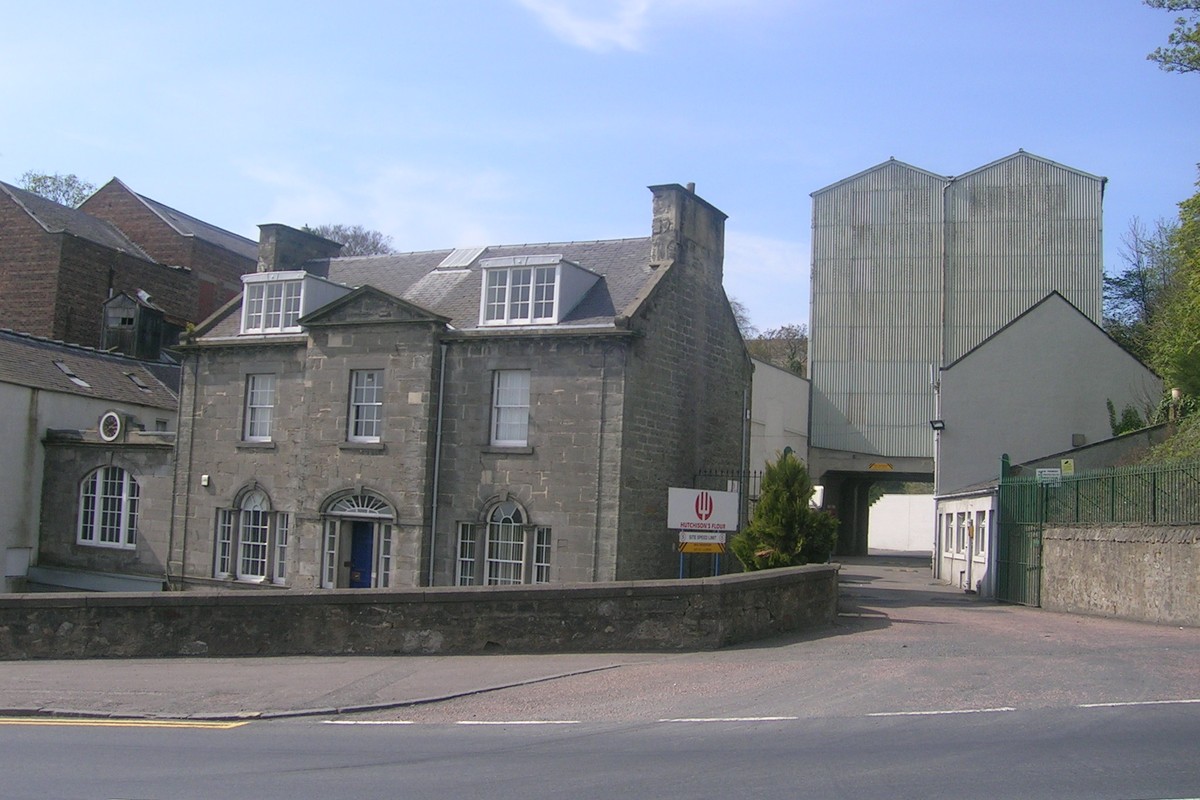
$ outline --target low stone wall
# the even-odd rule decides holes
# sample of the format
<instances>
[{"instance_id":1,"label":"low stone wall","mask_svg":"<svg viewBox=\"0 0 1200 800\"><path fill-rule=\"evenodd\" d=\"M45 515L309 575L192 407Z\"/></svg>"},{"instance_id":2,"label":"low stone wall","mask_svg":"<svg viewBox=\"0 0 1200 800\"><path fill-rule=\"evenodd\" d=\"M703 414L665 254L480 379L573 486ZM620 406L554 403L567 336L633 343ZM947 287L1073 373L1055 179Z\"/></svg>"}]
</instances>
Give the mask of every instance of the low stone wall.
<instances>
[{"instance_id":1,"label":"low stone wall","mask_svg":"<svg viewBox=\"0 0 1200 800\"><path fill-rule=\"evenodd\" d=\"M44 594L0 595L0 659L204 656L467 654L491 652L658 651L709 649L829 625L836 617L838 565L823 564L701 579L544 586L370 590L131 594Z\"/></svg>"},{"instance_id":2,"label":"low stone wall","mask_svg":"<svg viewBox=\"0 0 1200 800\"><path fill-rule=\"evenodd\" d=\"M1041 606L1049 610L1111 616L1155 623L1200 626L1200 526L1115 526L1096 529L1068 528L1046 529L1043 533Z\"/></svg>"}]
</instances>

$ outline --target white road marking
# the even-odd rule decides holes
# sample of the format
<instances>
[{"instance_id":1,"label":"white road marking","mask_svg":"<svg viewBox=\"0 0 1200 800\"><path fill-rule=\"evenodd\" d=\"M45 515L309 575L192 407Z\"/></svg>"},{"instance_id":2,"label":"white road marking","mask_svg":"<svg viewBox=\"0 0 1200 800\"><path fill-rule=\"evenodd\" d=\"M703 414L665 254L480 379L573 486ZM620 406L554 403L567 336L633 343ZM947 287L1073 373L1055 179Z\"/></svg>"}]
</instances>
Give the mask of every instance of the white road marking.
<instances>
[{"instance_id":1,"label":"white road marking","mask_svg":"<svg viewBox=\"0 0 1200 800\"><path fill-rule=\"evenodd\" d=\"M1200 704L1200 699L1182 699L1178 700L1163 700L1141 701L1118 702L1102 703L1082 704L1077 707L1081 708L1104 708L1134 706L1171 705L1194 704Z\"/></svg>"},{"instance_id":2,"label":"white road marking","mask_svg":"<svg viewBox=\"0 0 1200 800\"><path fill-rule=\"evenodd\" d=\"M761 716L759 717L730 717L708 718L671 718L658 720L659 723L711 723L730 722L734 723L749 722L790 721L798 720L799 716Z\"/></svg>"},{"instance_id":3,"label":"white road marking","mask_svg":"<svg viewBox=\"0 0 1200 800\"><path fill-rule=\"evenodd\" d=\"M1012 707L997 707L995 708L943 710L912 711L904 712L878 712L866 714L869 717L889 717L912 716L929 716L952 715L985 713L1008 712L1017 711Z\"/></svg>"},{"instance_id":4,"label":"white road marking","mask_svg":"<svg viewBox=\"0 0 1200 800\"><path fill-rule=\"evenodd\" d=\"M454 724L580 724L579 720L459 720Z\"/></svg>"},{"instance_id":5,"label":"white road marking","mask_svg":"<svg viewBox=\"0 0 1200 800\"><path fill-rule=\"evenodd\" d=\"M404 720L322 720L323 724L342 725L364 725L368 726L373 725L383 726L398 725L411 725L415 722Z\"/></svg>"}]
</instances>

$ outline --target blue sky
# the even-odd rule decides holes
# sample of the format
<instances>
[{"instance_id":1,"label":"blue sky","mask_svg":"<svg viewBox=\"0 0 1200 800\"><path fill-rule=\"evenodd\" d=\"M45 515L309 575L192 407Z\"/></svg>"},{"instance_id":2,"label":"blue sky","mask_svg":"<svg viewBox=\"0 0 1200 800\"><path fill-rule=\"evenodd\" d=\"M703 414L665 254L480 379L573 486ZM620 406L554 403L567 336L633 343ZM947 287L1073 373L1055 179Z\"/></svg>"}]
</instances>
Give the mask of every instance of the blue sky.
<instances>
[{"instance_id":1,"label":"blue sky","mask_svg":"<svg viewBox=\"0 0 1200 800\"><path fill-rule=\"evenodd\" d=\"M140 193L254 239L260 222L360 224L386 232L399 250L649 235L651 184L696 182L698 193L728 214L725 283L760 329L807 320L811 192L893 157L934 172L958 175L1021 149L1109 179L1105 202L1106 265L1117 267L1120 238L1134 216L1149 221L1176 215L1176 203L1194 193L1200 152L1200 75L1167 74L1144 57L1170 33L1173 15L1127 0L859 0L443 0L439 2L87 2L8 4L0 31L0 180L14 182L26 171L75 173L98 185L116 176Z\"/></svg>"}]
</instances>

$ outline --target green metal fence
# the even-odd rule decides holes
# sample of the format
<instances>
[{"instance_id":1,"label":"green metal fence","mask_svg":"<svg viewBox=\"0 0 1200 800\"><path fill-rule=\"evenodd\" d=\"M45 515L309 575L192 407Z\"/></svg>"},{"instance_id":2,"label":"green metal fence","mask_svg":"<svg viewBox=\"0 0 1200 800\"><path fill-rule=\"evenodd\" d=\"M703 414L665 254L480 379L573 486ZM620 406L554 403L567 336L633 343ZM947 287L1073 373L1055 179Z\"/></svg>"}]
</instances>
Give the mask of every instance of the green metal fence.
<instances>
[{"instance_id":1,"label":"green metal fence","mask_svg":"<svg viewBox=\"0 0 1200 800\"><path fill-rule=\"evenodd\" d=\"M996 598L1002 601L1034 606L1040 605L1042 534L1046 505L1045 485L1029 479L1006 479L1001 481L998 500L999 520L999 534L996 544Z\"/></svg>"},{"instance_id":2,"label":"green metal fence","mask_svg":"<svg viewBox=\"0 0 1200 800\"><path fill-rule=\"evenodd\" d=\"M1040 605L1042 532L1045 527L1093 526L1115 524L1200 524L1200 461L1150 467L1115 468L1065 476L1042 475L1005 477L1000 481L998 503L1000 520L996 554L997 598L1003 601L1031 605Z\"/></svg>"}]
</instances>

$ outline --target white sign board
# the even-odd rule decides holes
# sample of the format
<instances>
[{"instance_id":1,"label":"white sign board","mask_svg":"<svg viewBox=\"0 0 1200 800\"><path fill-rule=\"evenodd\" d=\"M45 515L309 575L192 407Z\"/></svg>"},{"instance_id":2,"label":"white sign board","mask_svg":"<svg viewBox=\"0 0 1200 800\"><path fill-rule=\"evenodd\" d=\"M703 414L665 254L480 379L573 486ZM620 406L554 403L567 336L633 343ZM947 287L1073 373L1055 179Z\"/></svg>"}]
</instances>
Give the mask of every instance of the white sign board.
<instances>
[{"instance_id":1,"label":"white sign board","mask_svg":"<svg viewBox=\"0 0 1200 800\"><path fill-rule=\"evenodd\" d=\"M684 531L734 531L738 530L739 508L739 495L735 492L728 492L674 488L669 488L668 505L668 528Z\"/></svg>"},{"instance_id":2,"label":"white sign board","mask_svg":"<svg viewBox=\"0 0 1200 800\"><path fill-rule=\"evenodd\" d=\"M712 531L680 530L679 535L679 543L698 543L725 544L726 540L726 533L723 531Z\"/></svg>"},{"instance_id":3,"label":"white sign board","mask_svg":"<svg viewBox=\"0 0 1200 800\"><path fill-rule=\"evenodd\" d=\"M1037 483L1046 484L1053 487L1057 487L1061 485L1062 472L1060 468L1040 468L1035 471Z\"/></svg>"}]
</instances>

